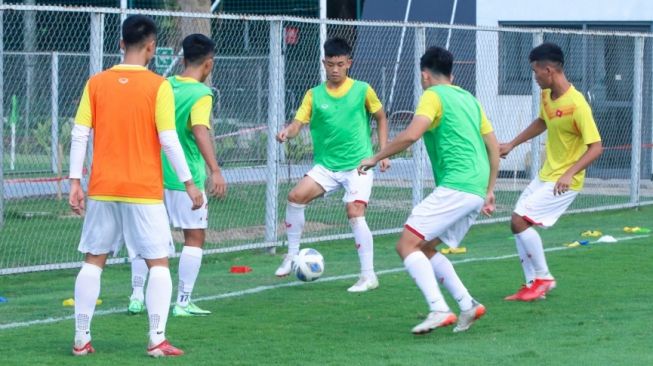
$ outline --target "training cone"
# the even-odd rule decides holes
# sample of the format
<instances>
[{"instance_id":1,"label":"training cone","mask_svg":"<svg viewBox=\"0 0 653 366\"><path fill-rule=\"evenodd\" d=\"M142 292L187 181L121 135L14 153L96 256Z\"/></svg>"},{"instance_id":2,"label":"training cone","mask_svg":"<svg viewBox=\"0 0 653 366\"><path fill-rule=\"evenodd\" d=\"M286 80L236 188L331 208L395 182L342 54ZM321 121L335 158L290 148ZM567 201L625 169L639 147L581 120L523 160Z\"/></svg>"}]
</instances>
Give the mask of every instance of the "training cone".
<instances>
[{"instance_id":1,"label":"training cone","mask_svg":"<svg viewBox=\"0 0 653 366\"><path fill-rule=\"evenodd\" d=\"M238 274L251 272L252 270L252 268L248 266L233 266L230 268L230 272L233 273Z\"/></svg>"},{"instance_id":2,"label":"training cone","mask_svg":"<svg viewBox=\"0 0 653 366\"><path fill-rule=\"evenodd\" d=\"M73 306L74 306L75 303L73 298L64 299L62 305L66 307ZM102 304L102 300L101 299L97 299L96 301L96 305L100 305Z\"/></svg>"}]
</instances>

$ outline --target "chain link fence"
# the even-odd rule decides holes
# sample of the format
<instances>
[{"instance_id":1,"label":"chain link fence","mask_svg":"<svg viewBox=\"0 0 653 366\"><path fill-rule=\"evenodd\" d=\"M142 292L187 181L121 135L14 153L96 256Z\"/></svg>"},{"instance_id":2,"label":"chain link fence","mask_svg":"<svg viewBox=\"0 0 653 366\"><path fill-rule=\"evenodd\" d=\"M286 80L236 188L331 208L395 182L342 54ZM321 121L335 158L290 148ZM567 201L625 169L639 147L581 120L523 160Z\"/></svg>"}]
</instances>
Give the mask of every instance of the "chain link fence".
<instances>
[{"instance_id":1,"label":"chain link fence","mask_svg":"<svg viewBox=\"0 0 653 366\"><path fill-rule=\"evenodd\" d=\"M548 40L560 43L567 56L566 72L577 89L584 93L591 105L606 148L602 157L588 169L585 189L573 205L575 211L599 210L653 203L651 144L653 128L651 66L653 45L649 34L602 33L533 29L501 29L443 25L325 21L327 35L345 37L354 46L352 77L371 83L388 112L391 138L408 125L421 92L417 62L428 45L446 46L457 56L454 68L455 83L473 92L480 99L501 141L510 140L533 120L539 109L539 91L532 79L527 57L532 46ZM152 15L159 27L157 56L149 66L155 71L168 76L181 71L179 54L181 39L190 32L210 33L217 45L214 71L208 81L214 89L215 101L212 123L218 159L229 185L228 198L210 201L210 218L206 249L210 253L284 245L283 219L287 193L311 166L313 154L308 128L287 144L279 145L273 137L293 116L307 90L321 82L320 44L321 24L318 20L283 17L239 16L128 10L128 14L140 13ZM71 214L67 204L67 181L70 132L82 89L89 75L121 62L119 47L121 14L117 9L0 5L0 70L0 106L3 124L1 186L0 274L78 266L82 257L76 250L83 220ZM389 172L377 172L366 220L376 234L399 232L412 207L433 189L433 175L421 141L409 150L394 157ZM492 220L507 220L518 196L544 160L544 136L519 147L503 162L497 190L498 212ZM307 208L305 242L351 237L340 191L315 201ZM375 146L379 144L373 127L372 138ZM175 233L176 242L181 242L181 233Z\"/></svg>"}]
</instances>

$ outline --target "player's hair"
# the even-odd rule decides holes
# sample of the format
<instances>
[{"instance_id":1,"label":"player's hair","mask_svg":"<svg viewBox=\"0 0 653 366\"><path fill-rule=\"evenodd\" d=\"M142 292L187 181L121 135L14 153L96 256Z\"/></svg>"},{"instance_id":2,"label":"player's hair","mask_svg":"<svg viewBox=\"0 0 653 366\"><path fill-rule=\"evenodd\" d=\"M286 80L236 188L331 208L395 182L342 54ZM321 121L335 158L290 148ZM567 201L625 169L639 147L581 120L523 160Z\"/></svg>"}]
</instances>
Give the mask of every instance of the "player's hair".
<instances>
[{"instance_id":1,"label":"player's hair","mask_svg":"<svg viewBox=\"0 0 653 366\"><path fill-rule=\"evenodd\" d=\"M561 67L564 66L564 55L562 50L556 43L546 42L532 49L529 55L529 62L533 62L546 61L551 62L557 64Z\"/></svg>"},{"instance_id":2,"label":"player's hair","mask_svg":"<svg viewBox=\"0 0 653 366\"><path fill-rule=\"evenodd\" d=\"M327 39L324 44L324 49L325 57L329 57L346 56L351 57L352 51L351 47L345 39L337 37Z\"/></svg>"},{"instance_id":3,"label":"player's hair","mask_svg":"<svg viewBox=\"0 0 653 366\"><path fill-rule=\"evenodd\" d=\"M152 18L142 15L133 15L126 18L122 26L122 38L126 48L136 46L140 46L151 37L156 37L157 28Z\"/></svg>"},{"instance_id":4,"label":"player's hair","mask_svg":"<svg viewBox=\"0 0 653 366\"><path fill-rule=\"evenodd\" d=\"M442 47L432 46L426 50L420 59L420 69L423 71L428 71L434 74L439 74L448 77L450 76L452 71L454 58L452 53Z\"/></svg>"},{"instance_id":5,"label":"player's hair","mask_svg":"<svg viewBox=\"0 0 653 366\"><path fill-rule=\"evenodd\" d=\"M188 36L183 40L182 45L184 57L184 60L191 65L197 66L204 62L207 58L212 57L215 53L215 42L205 35L196 33Z\"/></svg>"}]
</instances>

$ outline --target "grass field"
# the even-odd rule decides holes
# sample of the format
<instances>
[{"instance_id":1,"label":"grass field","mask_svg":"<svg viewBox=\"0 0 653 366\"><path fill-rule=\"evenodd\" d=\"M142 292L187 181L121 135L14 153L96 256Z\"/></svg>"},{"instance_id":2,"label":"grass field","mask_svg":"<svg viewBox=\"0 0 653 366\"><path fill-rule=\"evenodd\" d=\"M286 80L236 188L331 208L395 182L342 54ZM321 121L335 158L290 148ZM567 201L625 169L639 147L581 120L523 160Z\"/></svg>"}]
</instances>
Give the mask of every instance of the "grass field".
<instances>
[{"instance_id":1,"label":"grass field","mask_svg":"<svg viewBox=\"0 0 653 366\"><path fill-rule=\"evenodd\" d=\"M370 293L353 295L344 291L356 280L357 258L350 240L311 245L324 253L327 268L324 277L315 283L303 284L290 279L276 279L272 274L281 258L254 251L206 257L194 296L199 305L215 312L210 317L186 319L169 318L168 333L170 340L188 353L183 358L155 361L167 364L223 365L476 365L653 365L651 303L653 303L652 279L653 238L643 235L634 237L622 231L623 226L652 226L652 207L639 209L564 216L555 228L542 232L551 269L558 279L558 288L545 300L532 303L508 303L501 299L518 288L522 277L507 224L477 225L470 232L464 244L468 249L468 254L451 256L461 277L475 297L487 306L489 314L466 333L453 334L450 328L440 329L426 336L412 336L409 330L427 314L426 303L394 253L395 235L376 237L375 249L377 269L380 273L381 288ZM73 332L72 308L62 307L62 300L71 297L76 269L0 277L0 292L9 302L0 304L0 338L3 365L35 364L44 365L135 365L149 362L144 354L146 342L146 316L127 316L125 311L130 291L129 266L121 265L107 268L104 272L101 297L103 301L93 321L93 343L98 353L79 360L69 355ZM613 244L597 244L571 249L561 245L579 238L579 232L596 228L623 240ZM250 265L254 272L242 275L229 274L230 265ZM172 261L173 277L176 283L176 261ZM456 303L449 298L449 305L457 312Z\"/></svg>"}]
</instances>

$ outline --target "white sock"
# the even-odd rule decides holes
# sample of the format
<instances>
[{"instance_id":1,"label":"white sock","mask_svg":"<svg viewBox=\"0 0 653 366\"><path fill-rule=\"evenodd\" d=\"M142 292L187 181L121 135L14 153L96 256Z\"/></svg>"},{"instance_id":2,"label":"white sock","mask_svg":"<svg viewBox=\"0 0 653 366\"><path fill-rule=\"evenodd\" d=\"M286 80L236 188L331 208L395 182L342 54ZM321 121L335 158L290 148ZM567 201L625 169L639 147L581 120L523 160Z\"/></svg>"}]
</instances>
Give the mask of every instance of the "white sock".
<instances>
[{"instance_id":1,"label":"white sock","mask_svg":"<svg viewBox=\"0 0 653 366\"><path fill-rule=\"evenodd\" d=\"M135 300L144 301L144 288L147 276L149 270L145 261L141 258L134 258L131 263L132 287L132 294L130 298L131 300Z\"/></svg>"},{"instance_id":2,"label":"white sock","mask_svg":"<svg viewBox=\"0 0 653 366\"><path fill-rule=\"evenodd\" d=\"M303 204L299 204L288 201L286 209L286 218L285 222L288 245L288 255L296 255L299 251L301 235L304 227L305 219L304 212L306 205Z\"/></svg>"},{"instance_id":3,"label":"white sock","mask_svg":"<svg viewBox=\"0 0 653 366\"><path fill-rule=\"evenodd\" d=\"M404 260L404 265L409 273L411 275L422 292L428 304L431 311L448 312L450 310L440 291L432 268L426 255L421 251L417 251L408 255Z\"/></svg>"},{"instance_id":4,"label":"white sock","mask_svg":"<svg viewBox=\"0 0 653 366\"><path fill-rule=\"evenodd\" d=\"M364 217L355 217L348 220L353 232L356 245L358 252L361 268L361 274L367 278L372 278L376 277L374 272L373 253L373 237Z\"/></svg>"},{"instance_id":5,"label":"white sock","mask_svg":"<svg viewBox=\"0 0 653 366\"><path fill-rule=\"evenodd\" d=\"M158 344L165 340L165 331L169 310L172 291L172 283L169 268L161 266L154 266L150 268L149 281L146 291L146 304L148 312L150 345L153 346Z\"/></svg>"},{"instance_id":6,"label":"white sock","mask_svg":"<svg viewBox=\"0 0 653 366\"><path fill-rule=\"evenodd\" d=\"M203 252L202 248L189 246L184 246L181 253L179 263L179 278L177 302L178 305L183 307L187 306L190 301L191 296L201 265Z\"/></svg>"},{"instance_id":7,"label":"white sock","mask_svg":"<svg viewBox=\"0 0 653 366\"><path fill-rule=\"evenodd\" d=\"M516 243L517 250L520 260L522 268L524 273L526 284L528 287L534 281L535 277L535 273L532 261L528 254L526 250L523 242L520 235L516 234L514 236Z\"/></svg>"},{"instance_id":8,"label":"white sock","mask_svg":"<svg viewBox=\"0 0 653 366\"><path fill-rule=\"evenodd\" d=\"M550 273L547 264L541 238L535 229L531 227L520 233L515 235L521 242L528 256L531 260L535 275L536 278L545 279L553 279L553 277Z\"/></svg>"},{"instance_id":9,"label":"white sock","mask_svg":"<svg viewBox=\"0 0 653 366\"><path fill-rule=\"evenodd\" d=\"M74 343L76 348L80 348L87 344L91 339L90 331L91 323L98 297L100 293L102 269L95 265L84 262L76 278L74 291L75 311L75 336Z\"/></svg>"},{"instance_id":10,"label":"white sock","mask_svg":"<svg viewBox=\"0 0 653 366\"><path fill-rule=\"evenodd\" d=\"M452 264L447 257L437 251L436 253L430 260L431 265L435 274L437 280L442 283L459 305L461 311L467 311L473 307L472 298L468 291L457 274Z\"/></svg>"}]
</instances>

